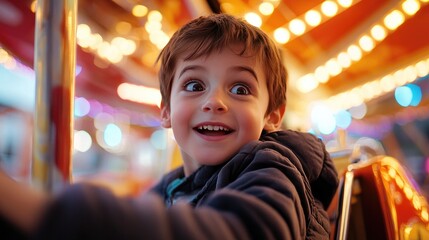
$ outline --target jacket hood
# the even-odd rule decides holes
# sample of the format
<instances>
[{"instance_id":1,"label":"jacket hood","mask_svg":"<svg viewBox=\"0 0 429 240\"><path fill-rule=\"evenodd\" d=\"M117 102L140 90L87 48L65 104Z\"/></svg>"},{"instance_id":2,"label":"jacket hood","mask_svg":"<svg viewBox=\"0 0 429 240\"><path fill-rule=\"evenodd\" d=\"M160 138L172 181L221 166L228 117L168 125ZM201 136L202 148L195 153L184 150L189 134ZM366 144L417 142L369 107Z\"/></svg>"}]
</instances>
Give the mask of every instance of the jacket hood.
<instances>
[{"instance_id":1,"label":"jacket hood","mask_svg":"<svg viewBox=\"0 0 429 240\"><path fill-rule=\"evenodd\" d=\"M322 202L325 209L328 207L337 189L338 183L338 174L328 152L327 151L323 142L315 136L309 133L297 132L299 131L286 130L288 131L281 131L266 133L261 136L260 141L265 142L272 141L280 144L292 150L299 160L302 166L303 171L309 182L311 187L311 190L315 198Z\"/></svg>"}]
</instances>

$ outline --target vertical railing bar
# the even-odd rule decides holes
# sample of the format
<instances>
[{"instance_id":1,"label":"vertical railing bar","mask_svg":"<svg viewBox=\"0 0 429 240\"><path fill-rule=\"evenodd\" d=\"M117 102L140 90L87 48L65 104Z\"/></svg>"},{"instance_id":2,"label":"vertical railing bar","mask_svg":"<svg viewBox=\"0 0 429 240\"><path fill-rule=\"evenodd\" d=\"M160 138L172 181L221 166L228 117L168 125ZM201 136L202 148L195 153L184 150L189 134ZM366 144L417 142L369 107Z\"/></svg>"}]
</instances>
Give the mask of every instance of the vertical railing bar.
<instances>
[{"instance_id":1,"label":"vertical railing bar","mask_svg":"<svg viewBox=\"0 0 429 240\"><path fill-rule=\"evenodd\" d=\"M36 99L34 119L32 175L32 183L36 186L51 192L60 188L71 181L71 169L73 134L73 112L76 54L76 34L77 0L38 0L36 10L35 33L35 50L34 67L36 75Z\"/></svg>"}]
</instances>

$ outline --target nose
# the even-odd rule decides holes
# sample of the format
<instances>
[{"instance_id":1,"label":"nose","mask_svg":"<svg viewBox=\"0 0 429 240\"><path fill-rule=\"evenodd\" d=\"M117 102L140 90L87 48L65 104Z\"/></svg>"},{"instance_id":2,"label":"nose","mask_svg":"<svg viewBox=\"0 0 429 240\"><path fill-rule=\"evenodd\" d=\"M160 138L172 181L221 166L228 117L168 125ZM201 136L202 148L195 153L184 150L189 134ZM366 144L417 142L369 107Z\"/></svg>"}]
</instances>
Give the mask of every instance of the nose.
<instances>
[{"instance_id":1,"label":"nose","mask_svg":"<svg viewBox=\"0 0 429 240\"><path fill-rule=\"evenodd\" d=\"M225 104L225 99L222 95L222 94L218 92L216 93L209 94L205 100L204 104L202 106L202 110L205 112L211 112L209 111L216 112L224 112L228 111L228 108L226 102Z\"/></svg>"}]
</instances>

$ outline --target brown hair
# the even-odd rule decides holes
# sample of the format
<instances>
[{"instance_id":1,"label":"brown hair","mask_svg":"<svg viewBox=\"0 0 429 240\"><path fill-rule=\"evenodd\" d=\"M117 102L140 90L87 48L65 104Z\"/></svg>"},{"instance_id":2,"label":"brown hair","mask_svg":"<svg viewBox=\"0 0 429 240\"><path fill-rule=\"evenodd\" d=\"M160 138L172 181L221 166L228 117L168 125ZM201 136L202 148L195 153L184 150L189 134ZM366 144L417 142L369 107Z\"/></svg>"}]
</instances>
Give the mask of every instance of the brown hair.
<instances>
[{"instance_id":1,"label":"brown hair","mask_svg":"<svg viewBox=\"0 0 429 240\"><path fill-rule=\"evenodd\" d=\"M269 103L266 115L286 103L287 73L282 61L282 57L274 42L261 30L242 20L226 14L214 14L212 15L196 18L185 25L176 32L162 51L158 57L157 62L160 62L159 81L160 79L160 89L164 106L169 108L170 104L170 97L173 80L175 73L176 63L181 56L186 60L194 59L211 53L215 50L220 51L224 48L233 44L243 44L243 50L237 54L242 56L246 54L255 54L263 67L267 82L267 86L269 93Z\"/></svg>"}]
</instances>

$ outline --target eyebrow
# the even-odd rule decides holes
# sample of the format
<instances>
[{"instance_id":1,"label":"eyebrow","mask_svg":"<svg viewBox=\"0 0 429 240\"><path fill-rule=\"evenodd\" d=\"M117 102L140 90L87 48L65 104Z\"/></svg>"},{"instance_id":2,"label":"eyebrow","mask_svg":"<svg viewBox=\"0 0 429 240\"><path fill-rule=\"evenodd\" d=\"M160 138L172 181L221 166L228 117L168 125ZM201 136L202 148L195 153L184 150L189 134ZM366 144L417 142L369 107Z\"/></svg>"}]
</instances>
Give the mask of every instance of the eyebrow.
<instances>
[{"instance_id":1,"label":"eyebrow","mask_svg":"<svg viewBox=\"0 0 429 240\"><path fill-rule=\"evenodd\" d=\"M191 65L184 67L180 72L179 77L181 77L186 71L193 70L204 70L204 67L197 65Z\"/></svg>"},{"instance_id":2,"label":"eyebrow","mask_svg":"<svg viewBox=\"0 0 429 240\"><path fill-rule=\"evenodd\" d=\"M235 66L231 69L238 71L244 71L248 72L254 77L257 82L259 82L258 79L258 78L255 72L252 68L245 66Z\"/></svg>"},{"instance_id":3,"label":"eyebrow","mask_svg":"<svg viewBox=\"0 0 429 240\"><path fill-rule=\"evenodd\" d=\"M235 71L245 71L250 73L256 80L259 83L258 78L255 72L252 68L245 66L233 66L235 67L230 68ZM191 65L184 67L180 72L179 77L181 77L186 71L193 70L204 70L204 68L203 66L195 65Z\"/></svg>"}]
</instances>

